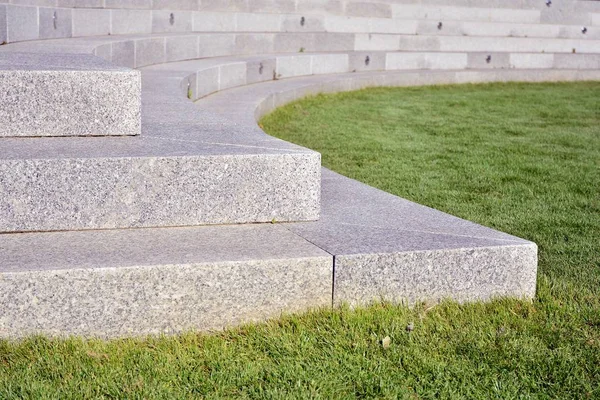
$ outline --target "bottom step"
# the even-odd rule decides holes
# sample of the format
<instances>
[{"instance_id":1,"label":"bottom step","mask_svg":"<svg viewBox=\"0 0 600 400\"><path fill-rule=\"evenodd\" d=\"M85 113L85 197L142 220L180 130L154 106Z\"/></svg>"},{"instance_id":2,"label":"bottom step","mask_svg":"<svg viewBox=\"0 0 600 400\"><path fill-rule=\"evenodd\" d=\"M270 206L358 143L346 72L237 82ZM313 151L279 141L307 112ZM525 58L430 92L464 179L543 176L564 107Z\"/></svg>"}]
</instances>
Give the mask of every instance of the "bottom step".
<instances>
[{"instance_id":1,"label":"bottom step","mask_svg":"<svg viewBox=\"0 0 600 400\"><path fill-rule=\"evenodd\" d=\"M380 300L413 303L420 300L436 301L447 297L460 301L482 300L497 296L532 297L535 293L538 248L534 244L405 200L323 169L322 218L319 222L147 229L9 234L0 234L0 337L20 337L36 333L52 335L77 335L110 337L179 332L191 329L210 330L278 316L282 312L295 312L334 304L347 303L358 305Z\"/></svg>"}]
</instances>

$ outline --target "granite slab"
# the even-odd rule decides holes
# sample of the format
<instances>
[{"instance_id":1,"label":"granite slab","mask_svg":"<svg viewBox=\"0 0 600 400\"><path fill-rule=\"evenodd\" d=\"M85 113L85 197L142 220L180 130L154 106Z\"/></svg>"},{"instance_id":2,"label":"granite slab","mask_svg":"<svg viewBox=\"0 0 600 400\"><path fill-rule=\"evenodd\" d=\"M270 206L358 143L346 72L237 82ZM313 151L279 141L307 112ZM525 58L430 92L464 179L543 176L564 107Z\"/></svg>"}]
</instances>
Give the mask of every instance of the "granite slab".
<instances>
[{"instance_id":1,"label":"granite slab","mask_svg":"<svg viewBox=\"0 0 600 400\"><path fill-rule=\"evenodd\" d=\"M189 330L210 330L277 317L284 314L331 306L332 256L278 225L264 225L44 233L0 235L0 336L13 338L37 334L60 336L73 335L115 337L180 333Z\"/></svg>"},{"instance_id":2,"label":"granite slab","mask_svg":"<svg viewBox=\"0 0 600 400\"><path fill-rule=\"evenodd\" d=\"M139 135L141 127L141 84L139 71L118 67L92 55L16 53L0 53L0 137L81 136L106 136Z\"/></svg>"}]
</instances>

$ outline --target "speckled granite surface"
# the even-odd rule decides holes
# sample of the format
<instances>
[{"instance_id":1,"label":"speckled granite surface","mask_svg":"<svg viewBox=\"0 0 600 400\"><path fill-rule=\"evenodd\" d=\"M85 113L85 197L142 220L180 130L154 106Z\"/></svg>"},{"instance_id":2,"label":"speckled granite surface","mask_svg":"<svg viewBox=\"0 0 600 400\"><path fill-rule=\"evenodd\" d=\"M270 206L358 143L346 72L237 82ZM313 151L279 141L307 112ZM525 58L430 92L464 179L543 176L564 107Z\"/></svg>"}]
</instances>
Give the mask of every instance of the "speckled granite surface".
<instances>
[{"instance_id":1,"label":"speckled granite surface","mask_svg":"<svg viewBox=\"0 0 600 400\"><path fill-rule=\"evenodd\" d=\"M318 219L320 206L320 155L313 151L270 137L255 126L241 125L200 109L187 99L180 89L181 77L175 72L151 73L142 93L142 135L133 137L74 137L0 138L0 232L128 228L137 227L188 226L210 224L270 222L274 219L278 221L309 221Z\"/></svg>"},{"instance_id":2,"label":"speckled granite surface","mask_svg":"<svg viewBox=\"0 0 600 400\"><path fill-rule=\"evenodd\" d=\"M328 171L324 169L322 189L323 202L322 217L318 222L303 224L288 224L289 229L322 249L335 256L334 304L346 303L359 305L383 299L389 301L413 304L418 301L435 301L448 298L460 301L484 300L499 296L533 298L536 290L537 260L537 246L533 243L408 201Z\"/></svg>"},{"instance_id":3,"label":"speckled granite surface","mask_svg":"<svg viewBox=\"0 0 600 400\"><path fill-rule=\"evenodd\" d=\"M227 326L279 316L281 312L292 312L331 305L332 256L278 225L264 225L46 233L0 235L0 336L18 337L36 333L55 335L79 335L109 337L181 332L192 329L217 329Z\"/></svg>"},{"instance_id":4,"label":"speckled granite surface","mask_svg":"<svg viewBox=\"0 0 600 400\"><path fill-rule=\"evenodd\" d=\"M532 243L405 200L323 169L322 217L318 222L150 229L8 234L0 234L0 335L14 337L40 332L53 335L70 334L107 337L178 332L188 329L212 329L278 316L280 312L294 312L343 303L362 305L381 300L397 302L436 301L446 298L462 301L483 300L498 296L532 298L535 294L538 248Z\"/></svg>"},{"instance_id":5,"label":"speckled granite surface","mask_svg":"<svg viewBox=\"0 0 600 400\"><path fill-rule=\"evenodd\" d=\"M141 80L139 71L115 66L99 58L89 55L75 55L37 54L0 52L0 133L0 137L81 136L116 136L139 135L141 131Z\"/></svg>"}]
</instances>

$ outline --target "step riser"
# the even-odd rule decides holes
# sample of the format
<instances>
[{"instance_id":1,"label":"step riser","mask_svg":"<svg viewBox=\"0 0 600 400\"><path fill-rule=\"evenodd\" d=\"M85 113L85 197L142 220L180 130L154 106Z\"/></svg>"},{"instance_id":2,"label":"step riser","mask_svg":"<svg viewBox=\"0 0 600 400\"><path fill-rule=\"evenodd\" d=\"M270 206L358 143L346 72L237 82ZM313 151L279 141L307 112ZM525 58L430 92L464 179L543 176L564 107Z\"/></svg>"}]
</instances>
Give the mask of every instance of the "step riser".
<instances>
[{"instance_id":1,"label":"step riser","mask_svg":"<svg viewBox=\"0 0 600 400\"><path fill-rule=\"evenodd\" d=\"M49 71L2 71L0 66L0 137L51 136L112 136L139 135L141 130L141 79L138 71L124 72L80 71L73 72Z\"/></svg>"},{"instance_id":2,"label":"step riser","mask_svg":"<svg viewBox=\"0 0 600 400\"><path fill-rule=\"evenodd\" d=\"M141 227L183 226L280 221L308 221L318 219L320 204L320 156L316 153L235 157L199 157L32 160L0 160L0 232L102 229Z\"/></svg>"},{"instance_id":3,"label":"step riser","mask_svg":"<svg viewBox=\"0 0 600 400\"><path fill-rule=\"evenodd\" d=\"M498 297L534 298L536 292L537 260L537 247L533 244L529 246L521 246L445 251L431 251L400 254L376 254L336 257L336 268L334 292L334 305L348 304L355 306L366 304L379 297L395 303L413 304L424 299L432 303L450 298L459 302L478 301L485 301Z\"/></svg>"},{"instance_id":4,"label":"step riser","mask_svg":"<svg viewBox=\"0 0 600 400\"><path fill-rule=\"evenodd\" d=\"M0 282L0 303L2 310L0 321L0 336L13 338L37 334L66 336L73 335L112 337L170 334L193 330L210 330L278 317L284 312L289 313L331 306L331 284L332 262L330 257L292 260L260 260L247 262L148 266L137 267L20 273L3 273Z\"/></svg>"},{"instance_id":5,"label":"step riser","mask_svg":"<svg viewBox=\"0 0 600 400\"><path fill-rule=\"evenodd\" d=\"M180 86L182 96L188 96L195 100L220 91L249 84L272 81L274 78L283 79L303 76L368 71L430 70L507 69L600 69L600 55L592 54L550 54L528 53L393 53L360 52L345 54L325 54L282 56L266 56L260 59L242 60L231 62L224 60L222 64L205 67L198 65L198 72L191 72L196 68L193 63L179 66L183 70L187 67L191 73L182 78ZM148 70L160 70L164 67L148 67ZM366 57L370 58L367 65Z\"/></svg>"},{"instance_id":6,"label":"step riser","mask_svg":"<svg viewBox=\"0 0 600 400\"><path fill-rule=\"evenodd\" d=\"M139 135L141 130L141 72L112 65L91 55L64 55L13 53L0 53L0 137L53 136L130 136Z\"/></svg>"}]
</instances>

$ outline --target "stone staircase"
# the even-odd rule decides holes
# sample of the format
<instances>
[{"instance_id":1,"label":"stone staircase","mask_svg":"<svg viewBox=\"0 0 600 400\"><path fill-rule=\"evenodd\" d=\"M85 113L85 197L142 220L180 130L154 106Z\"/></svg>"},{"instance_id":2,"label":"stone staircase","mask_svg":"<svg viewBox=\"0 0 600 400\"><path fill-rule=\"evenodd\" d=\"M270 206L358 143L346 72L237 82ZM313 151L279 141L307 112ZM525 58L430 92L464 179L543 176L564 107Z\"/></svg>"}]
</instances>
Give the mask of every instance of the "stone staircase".
<instances>
[{"instance_id":1,"label":"stone staircase","mask_svg":"<svg viewBox=\"0 0 600 400\"><path fill-rule=\"evenodd\" d=\"M600 4L589 1L485 0L291 1L153 0L13 0L0 8L0 58L0 336L16 337L37 333L56 335L76 334L108 337L179 332L189 329L215 329L308 309L348 303L354 306L381 300L410 303L450 298L460 301L486 300L497 296L534 297L538 250L533 243L406 201L321 168L319 153L268 136L255 124L258 117L292 100L314 93L354 90L366 87L501 81L600 80Z\"/></svg>"}]
</instances>

